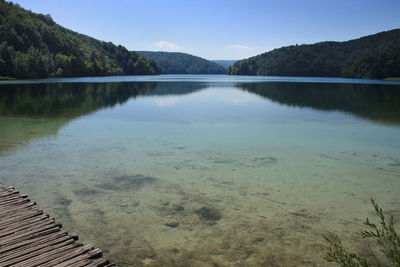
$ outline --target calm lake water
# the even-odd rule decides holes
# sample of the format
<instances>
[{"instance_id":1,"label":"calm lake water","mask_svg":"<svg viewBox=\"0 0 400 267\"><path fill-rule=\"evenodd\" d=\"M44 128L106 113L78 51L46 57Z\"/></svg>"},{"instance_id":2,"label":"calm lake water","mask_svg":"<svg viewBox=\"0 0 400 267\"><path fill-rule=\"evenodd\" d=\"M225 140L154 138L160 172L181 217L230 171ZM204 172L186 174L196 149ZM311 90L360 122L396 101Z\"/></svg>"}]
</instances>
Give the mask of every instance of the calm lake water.
<instances>
[{"instance_id":1,"label":"calm lake water","mask_svg":"<svg viewBox=\"0 0 400 267\"><path fill-rule=\"evenodd\" d=\"M65 230L78 232L81 240L101 248L109 259L122 266L328 266L323 258L327 244L321 235L340 234L345 247L364 255L372 255L376 249L367 242L362 242L359 234L365 217L375 218L369 198L375 197L384 210L400 221L400 83L365 80L309 78L165 75L155 76L60 79L0 83L0 182L12 186L27 194L49 213L63 223Z\"/></svg>"}]
</instances>

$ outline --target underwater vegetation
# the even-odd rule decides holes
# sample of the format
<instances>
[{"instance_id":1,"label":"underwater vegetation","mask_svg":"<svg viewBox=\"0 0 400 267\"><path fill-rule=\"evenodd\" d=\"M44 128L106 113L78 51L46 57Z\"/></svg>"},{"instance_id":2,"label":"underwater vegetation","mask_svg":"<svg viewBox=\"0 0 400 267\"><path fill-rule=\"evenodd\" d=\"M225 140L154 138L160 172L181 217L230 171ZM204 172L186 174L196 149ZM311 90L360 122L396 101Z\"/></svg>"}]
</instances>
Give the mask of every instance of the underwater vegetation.
<instances>
[{"instance_id":1,"label":"underwater vegetation","mask_svg":"<svg viewBox=\"0 0 400 267\"><path fill-rule=\"evenodd\" d=\"M203 206L199 209L195 211L202 219L207 221L212 224L221 219L221 215L219 210L217 209L216 208Z\"/></svg>"},{"instance_id":2,"label":"underwater vegetation","mask_svg":"<svg viewBox=\"0 0 400 267\"><path fill-rule=\"evenodd\" d=\"M112 181L103 183L103 184L96 185L96 187L107 190L119 191L137 189L147 183L151 183L156 181L156 178L150 177L149 177L139 174L135 175L126 175L115 177L112 178Z\"/></svg>"},{"instance_id":3,"label":"underwater vegetation","mask_svg":"<svg viewBox=\"0 0 400 267\"><path fill-rule=\"evenodd\" d=\"M375 201L373 198L371 202L374 207L376 215L379 217L380 222L378 225L373 223L367 218L363 224L369 228L369 230L365 230L360 233L363 238L371 238L377 241L381 248L381 252L383 252L387 260L395 266L400 266L400 237L395 228L395 223L392 215L388 221L382 210ZM356 267L360 266L364 267L373 266L366 258L359 257L356 253L350 252L343 248L340 238L336 236L332 238L325 236L324 237L330 245L327 249L325 259L329 262L335 262L343 266L352 266Z\"/></svg>"}]
</instances>

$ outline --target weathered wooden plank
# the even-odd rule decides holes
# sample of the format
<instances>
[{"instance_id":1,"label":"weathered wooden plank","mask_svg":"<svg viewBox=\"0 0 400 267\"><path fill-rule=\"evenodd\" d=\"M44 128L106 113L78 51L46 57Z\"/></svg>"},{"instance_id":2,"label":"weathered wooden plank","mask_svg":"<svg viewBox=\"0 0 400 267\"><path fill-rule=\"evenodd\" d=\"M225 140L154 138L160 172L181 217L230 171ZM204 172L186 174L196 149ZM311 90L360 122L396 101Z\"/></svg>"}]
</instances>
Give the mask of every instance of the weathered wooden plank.
<instances>
[{"instance_id":1,"label":"weathered wooden plank","mask_svg":"<svg viewBox=\"0 0 400 267\"><path fill-rule=\"evenodd\" d=\"M0 195L0 201L2 201L8 198L17 197L23 198L27 198L28 196L25 194L19 194L14 191L10 191L10 193L9 191L10 195L6 195L9 193L6 193L2 195Z\"/></svg>"},{"instance_id":2,"label":"weathered wooden plank","mask_svg":"<svg viewBox=\"0 0 400 267\"><path fill-rule=\"evenodd\" d=\"M0 189L0 196L7 194L11 192L16 192L16 190L10 189Z\"/></svg>"},{"instance_id":3,"label":"weathered wooden plank","mask_svg":"<svg viewBox=\"0 0 400 267\"><path fill-rule=\"evenodd\" d=\"M9 221L14 218L23 217L31 213L39 213L43 214L43 211L36 206L35 206L31 208L26 210L22 210L21 212L15 213L10 213L7 217L1 218L0 219L0 224Z\"/></svg>"},{"instance_id":4,"label":"weathered wooden plank","mask_svg":"<svg viewBox=\"0 0 400 267\"><path fill-rule=\"evenodd\" d=\"M77 256L73 258L60 263L54 266L60 267L75 266L84 266L89 264L93 262L93 260L101 257L102 255L102 253L100 249L93 249L84 254Z\"/></svg>"},{"instance_id":5,"label":"weathered wooden plank","mask_svg":"<svg viewBox=\"0 0 400 267\"><path fill-rule=\"evenodd\" d=\"M37 266L40 264L42 264L59 257L60 253L70 250L79 246L76 242L68 245L62 244L60 244L53 246L46 247L45 249L41 250L31 253L31 255L26 255L26 257L23 257L15 259L2 263L2 264L15 266Z\"/></svg>"},{"instance_id":6,"label":"weathered wooden plank","mask_svg":"<svg viewBox=\"0 0 400 267\"><path fill-rule=\"evenodd\" d=\"M107 260L103 258L101 250L88 245L84 246L79 242L75 242L78 238L77 234L73 234L69 235L61 230L62 225L56 222L37 207L35 202L30 200L27 195L23 195L12 187L7 187L0 183L0 266L19 266L23 267L34 266L89 266L114 266Z\"/></svg>"},{"instance_id":7,"label":"weathered wooden plank","mask_svg":"<svg viewBox=\"0 0 400 267\"><path fill-rule=\"evenodd\" d=\"M23 199L28 197L26 196L22 197L22 196L18 194L14 194L9 196L4 197L0 197L0 205L1 203L5 203L5 202L14 200L19 199Z\"/></svg>"},{"instance_id":8,"label":"weathered wooden plank","mask_svg":"<svg viewBox=\"0 0 400 267\"><path fill-rule=\"evenodd\" d=\"M6 196L11 194L18 194L18 191L12 190L1 190L0 193L0 197Z\"/></svg>"},{"instance_id":9,"label":"weathered wooden plank","mask_svg":"<svg viewBox=\"0 0 400 267\"><path fill-rule=\"evenodd\" d=\"M48 252L44 253L41 255L30 259L20 263L22 265L14 265L17 267L22 267L27 265L34 266L39 266L37 265L46 266L53 266L48 262L59 259L64 256L71 252L76 251L83 246L79 242L75 242L74 244L69 245L58 248Z\"/></svg>"},{"instance_id":10,"label":"weathered wooden plank","mask_svg":"<svg viewBox=\"0 0 400 267\"><path fill-rule=\"evenodd\" d=\"M17 194L19 193L14 190L0 190L0 198L5 197L9 195L19 195Z\"/></svg>"},{"instance_id":11,"label":"weathered wooden plank","mask_svg":"<svg viewBox=\"0 0 400 267\"><path fill-rule=\"evenodd\" d=\"M32 234L39 233L41 232L49 229L55 227L61 228L61 224L59 223L55 223L53 224L48 224L36 226L34 226L31 228L26 229L19 232L2 237L2 240L8 241L6 240L12 240L21 236L29 236Z\"/></svg>"},{"instance_id":12,"label":"weathered wooden plank","mask_svg":"<svg viewBox=\"0 0 400 267\"><path fill-rule=\"evenodd\" d=\"M31 256L28 257L32 257L32 254L34 252L48 248L53 250L55 245L62 244L59 246L63 246L74 243L74 240L67 235L63 235L65 236L51 240L44 239L42 242L37 242L33 245L35 246L24 247L17 249L9 251L8 252L3 254L0 259L0 263L4 261L16 258L20 258L25 255L30 254Z\"/></svg>"},{"instance_id":13,"label":"weathered wooden plank","mask_svg":"<svg viewBox=\"0 0 400 267\"><path fill-rule=\"evenodd\" d=\"M3 219L0 221L0 225L2 221L5 224L5 220L9 220L12 218L18 217L28 213L31 212L39 211L40 209L37 208L37 206L30 206L32 207L27 207L23 209L19 209L11 212L4 212L4 213L0 215Z\"/></svg>"},{"instance_id":14,"label":"weathered wooden plank","mask_svg":"<svg viewBox=\"0 0 400 267\"><path fill-rule=\"evenodd\" d=\"M99 267L110 266L114 266L116 265L111 265L109 261L103 258L100 258L92 260L92 262L86 265L83 266L92 267L97 267L95 266Z\"/></svg>"},{"instance_id":15,"label":"weathered wooden plank","mask_svg":"<svg viewBox=\"0 0 400 267\"><path fill-rule=\"evenodd\" d=\"M48 224L55 223L55 222L54 218L50 218L43 214L43 215L36 216L30 219L21 221L18 221L13 224L0 228L0 237L10 234L12 232L20 232L25 229L33 228L33 227L44 223Z\"/></svg>"},{"instance_id":16,"label":"weathered wooden plank","mask_svg":"<svg viewBox=\"0 0 400 267\"><path fill-rule=\"evenodd\" d=\"M0 194L5 194L9 192L15 192L19 193L19 191L13 188L9 188L5 187L7 188L2 188Z\"/></svg>"},{"instance_id":17,"label":"weathered wooden plank","mask_svg":"<svg viewBox=\"0 0 400 267\"><path fill-rule=\"evenodd\" d=\"M82 262L82 265L80 266L95 267L112 266L116 266L112 264L110 264L109 260L103 258L99 258L97 259L92 259L90 260L91 262L85 265L83 265L87 262Z\"/></svg>"},{"instance_id":18,"label":"weathered wooden plank","mask_svg":"<svg viewBox=\"0 0 400 267\"><path fill-rule=\"evenodd\" d=\"M0 266L3 265L11 265L16 264L23 261L34 258L34 257L42 255L47 252L60 248L66 247L75 243L73 239L67 239L60 242L57 242L53 241L53 243L48 242L48 245L40 247L41 248L35 248L35 247L28 250L21 250L15 253L11 254L6 257L2 257L0 260Z\"/></svg>"},{"instance_id":19,"label":"weathered wooden plank","mask_svg":"<svg viewBox=\"0 0 400 267\"><path fill-rule=\"evenodd\" d=\"M0 211L0 217L3 218L3 216L6 216L10 214L18 213L22 211L32 209L30 208L36 207L35 203L31 202L27 202L29 203L19 205L13 208L14 209L8 208L1 208ZM2 207L1 204L0 207Z\"/></svg>"},{"instance_id":20,"label":"weathered wooden plank","mask_svg":"<svg viewBox=\"0 0 400 267\"><path fill-rule=\"evenodd\" d=\"M26 233L16 236L13 236L12 238L5 240L2 238L0 241L0 247L6 245L14 244L24 240L27 240L32 239L36 237L43 236L48 234L53 233L60 231L60 228L57 226L51 226L53 227L46 230L41 230L40 232L36 232Z\"/></svg>"},{"instance_id":21,"label":"weathered wooden plank","mask_svg":"<svg viewBox=\"0 0 400 267\"><path fill-rule=\"evenodd\" d=\"M54 219L46 218L48 219L44 219L32 222L28 224L21 225L15 224L14 227L16 228L12 229L5 229L2 231L0 231L0 238L11 235L17 233L25 232L26 231L30 231L36 229L41 228L48 225L52 225L55 223Z\"/></svg>"},{"instance_id":22,"label":"weathered wooden plank","mask_svg":"<svg viewBox=\"0 0 400 267\"><path fill-rule=\"evenodd\" d=\"M15 210L17 208L29 207L32 206L32 208L37 208L36 203L37 202L30 200L32 201L26 201L25 197L24 199L22 199L21 203L14 203L7 205L0 205L3 206L1 212L6 212L4 213Z\"/></svg>"},{"instance_id":23,"label":"weathered wooden plank","mask_svg":"<svg viewBox=\"0 0 400 267\"><path fill-rule=\"evenodd\" d=\"M2 191L15 191L17 190L13 187L2 186L0 189Z\"/></svg>"},{"instance_id":24,"label":"weathered wooden plank","mask_svg":"<svg viewBox=\"0 0 400 267\"><path fill-rule=\"evenodd\" d=\"M2 202L0 202L0 204L6 206L10 206L15 205L21 203L26 203L30 201L30 199L28 198L16 198L14 199L6 200Z\"/></svg>"},{"instance_id":25,"label":"weathered wooden plank","mask_svg":"<svg viewBox=\"0 0 400 267\"><path fill-rule=\"evenodd\" d=\"M8 191L10 192L5 192L2 194L0 194L0 200L5 199L11 197L19 196L18 191Z\"/></svg>"},{"instance_id":26,"label":"weathered wooden plank","mask_svg":"<svg viewBox=\"0 0 400 267\"><path fill-rule=\"evenodd\" d=\"M8 221L10 221L14 218L22 217L30 213L39 213L43 214L43 211L41 210L36 206L33 207L29 209L23 210L22 210L19 212L13 213L9 213L6 217L0 218L0 224L5 223Z\"/></svg>"},{"instance_id":27,"label":"weathered wooden plank","mask_svg":"<svg viewBox=\"0 0 400 267\"><path fill-rule=\"evenodd\" d=\"M44 264L43 263L43 267L47 266L50 267L56 265L73 258L85 253L86 253L89 251L95 249L90 245L86 245L82 247L81 248L68 251L63 255L53 260L49 261Z\"/></svg>"},{"instance_id":28,"label":"weathered wooden plank","mask_svg":"<svg viewBox=\"0 0 400 267\"><path fill-rule=\"evenodd\" d=\"M31 201L30 199L26 198L22 199L20 199L13 201L11 201L6 203L2 202L4 203L1 203L1 205L10 206L10 207L22 204L23 203L27 203Z\"/></svg>"},{"instance_id":29,"label":"weathered wooden plank","mask_svg":"<svg viewBox=\"0 0 400 267\"><path fill-rule=\"evenodd\" d=\"M40 236L32 239L26 240L10 245L0 248L0 257L7 254L7 252L22 249L27 249L31 247L32 246L40 245L40 244L44 243L67 236L66 232L59 231L59 232L54 233L43 236ZM68 236L69 237L73 238L74 237Z\"/></svg>"},{"instance_id":30,"label":"weathered wooden plank","mask_svg":"<svg viewBox=\"0 0 400 267\"><path fill-rule=\"evenodd\" d=\"M46 219L48 215L44 214L38 214L38 215L30 217L24 218L21 220L17 220L11 221L7 223L2 224L0 227L1 230L11 229L12 227L16 227L35 222L36 221Z\"/></svg>"},{"instance_id":31,"label":"weathered wooden plank","mask_svg":"<svg viewBox=\"0 0 400 267\"><path fill-rule=\"evenodd\" d=\"M9 218L6 218L0 221L0 228L3 227L4 227L12 223L14 223L27 219L37 216L42 215L44 211L37 209L21 214L18 214Z\"/></svg>"},{"instance_id":32,"label":"weathered wooden plank","mask_svg":"<svg viewBox=\"0 0 400 267\"><path fill-rule=\"evenodd\" d=\"M35 210L40 210L36 205L31 202L25 202L27 203L22 203L14 205L5 206L4 204L3 208L4 207L0 212L6 216L8 217L1 217L0 219L3 220L14 215L15 213L16 215L20 214L20 215L24 213L25 212Z\"/></svg>"},{"instance_id":33,"label":"weathered wooden plank","mask_svg":"<svg viewBox=\"0 0 400 267\"><path fill-rule=\"evenodd\" d=\"M12 186L9 186L5 185L2 183L0 183L0 187L3 188L9 188L16 189Z\"/></svg>"},{"instance_id":34,"label":"weathered wooden plank","mask_svg":"<svg viewBox=\"0 0 400 267\"><path fill-rule=\"evenodd\" d=\"M42 221L49 219L54 221L54 218L49 218L48 215L44 214L42 214L34 217L19 221L16 222L11 224L5 225L2 227L0 227L0 233L5 231L9 231L23 226L32 224L37 222Z\"/></svg>"}]
</instances>

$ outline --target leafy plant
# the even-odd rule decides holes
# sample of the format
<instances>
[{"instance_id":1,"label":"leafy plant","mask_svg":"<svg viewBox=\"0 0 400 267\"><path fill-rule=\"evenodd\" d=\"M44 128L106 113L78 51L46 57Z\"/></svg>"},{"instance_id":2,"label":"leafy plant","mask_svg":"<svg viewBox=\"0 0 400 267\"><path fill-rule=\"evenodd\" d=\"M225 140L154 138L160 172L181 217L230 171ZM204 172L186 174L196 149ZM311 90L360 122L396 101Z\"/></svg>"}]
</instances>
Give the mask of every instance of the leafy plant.
<instances>
[{"instance_id":1,"label":"leafy plant","mask_svg":"<svg viewBox=\"0 0 400 267\"><path fill-rule=\"evenodd\" d=\"M395 224L393 216L390 216L388 221L382 210L373 198L371 202L374 207L376 215L380 218L380 224L374 224L367 218L363 224L370 229L361 232L361 236L364 238L372 238L376 240L381 247L381 251L385 254L386 258L395 266L400 266L400 237L395 228ZM372 264L368 263L367 259L359 257L356 253L349 252L344 249L338 236L331 239L325 236L324 237L330 245L327 249L325 259L330 262L335 262L343 266L359 267L357 266L365 267L372 266Z\"/></svg>"}]
</instances>

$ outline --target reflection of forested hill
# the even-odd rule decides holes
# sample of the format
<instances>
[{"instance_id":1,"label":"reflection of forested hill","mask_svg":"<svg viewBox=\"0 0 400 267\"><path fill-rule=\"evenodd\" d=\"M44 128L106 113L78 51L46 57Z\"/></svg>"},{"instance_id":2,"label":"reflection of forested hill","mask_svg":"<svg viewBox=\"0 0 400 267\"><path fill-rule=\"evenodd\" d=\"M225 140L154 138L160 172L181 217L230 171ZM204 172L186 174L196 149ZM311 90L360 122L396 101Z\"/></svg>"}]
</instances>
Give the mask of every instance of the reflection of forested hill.
<instances>
[{"instance_id":1,"label":"reflection of forested hill","mask_svg":"<svg viewBox=\"0 0 400 267\"><path fill-rule=\"evenodd\" d=\"M80 116L89 114L100 109L124 103L129 99L154 88L156 83L57 83L47 83L43 84L24 84L0 85L0 152L14 149L16 147L25 145L34 140L44 136L57 134L60 129L71 120Z\"/></svg>"},{"instance_id":2,"label":"reflection of forested hill","mask_svg":"<svg viewBox=\"0 0 400 267\"><path fill-rule=\"evenodd\" d=\"M385 123L389 123L400 124L400 87L395 85L352 84L331 84L327 83L323 84L317 83L285 83L277 82L275 83L249 83L237 84L238 88L245 90L282 104L297 107L306 107L323 110L336 110L350 113L368 119Z\"/></svg>"},{"instance_id":3,"label":"reflection of forested hill","mask_svg":"<svg viewBox=\"0 0 400 267\"><path fill-rule=\"evenodd\" d=\"M0 86L0 115L7 116L21 116L64 117L73 118L77 116L84 115L105 107L109 107L123 103L129 99L145 92L155 87L155 83L60 83L58 84L52 83L46 84L24 84L6 85Z\"/></svg>"},{"instance_id":4,"label":"reflection of forested hill","mask_svg":"<svg viewBox=\"0 0 400 267\"><path fill-rule=\"evenodd\" d=\"M22 84L0 85L0 115L5 116L17 116L54 117L72 118L90 113L105 107L111 107L117 104L121 104L133 97L140 95L179 95L192 93L207 87L207 83L177 82L168 82L164 83L150 82L141 82L129 83L126 82L122 83L62 83L28 84Z\"/></svg>"},{"instance_id":5,"label":"reflection of forested hill","mask_svg":"<svg viewBox=\"0 0 400 267\"><path fill-rule=\"evenodd\" d=\"M153 96L158 95L158 96L167 95L181 95L193 93L209 87L208 83L194 82L166 82L164 83L156 83L156 84L152 89L147 91L145 95Z\"/></svg>"},{"instance_id":6,"label":"reflection of forested hill","mask_svg":"<svg viewBox=\"0 0 400 267\"><path fill-rule=\"evenodd\" d=\"M117 83L53 83L19 84L8 84L0 85L0 152L8 151L27 144L34 140L44 136L57 134L60 129L71 120L80 116L89 114L101 109L124 103L130 99L139 95L170 95L187 94L195 92L208 86L204 83L181 82L183 83L171 82L160 83L154 82L119 82Z\"/></svg>"}]
</instances>

